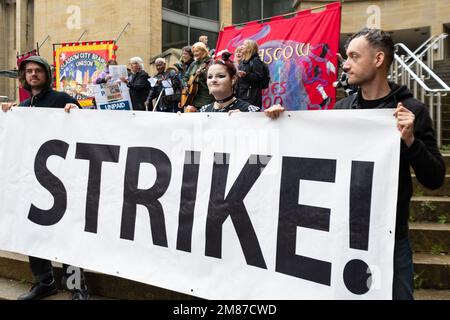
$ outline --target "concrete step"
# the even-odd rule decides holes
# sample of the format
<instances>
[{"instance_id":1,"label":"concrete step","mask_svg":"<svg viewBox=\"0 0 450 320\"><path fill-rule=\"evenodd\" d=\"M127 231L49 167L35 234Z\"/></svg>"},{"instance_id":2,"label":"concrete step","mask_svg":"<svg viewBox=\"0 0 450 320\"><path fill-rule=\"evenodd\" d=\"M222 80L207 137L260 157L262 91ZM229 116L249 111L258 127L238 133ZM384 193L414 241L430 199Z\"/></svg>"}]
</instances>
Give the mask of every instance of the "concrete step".
<instances>
[{"instance_id":1,"label":"concrete step","mask_svg":"<svg viewBox=\"0 0 450 320\"><path fill-rule=\"evenodd\" d=\"M441 153L445 162L446 168L449 167L450 163L450 153L447 152L449 151L444 150L442 151L441 152Z\"/></svg>"},{"instance_id":2,"label":"concrete step","mask_svg":"<svg viewBox=\"0 0 450 320\"><path fill-rule=\"evenodd\" d=\"M442 130L442 138L445 139L450 139L450 128L448 127L444 127L443 125Z\"/></svg>"},{"instance_id":3,"label":"concrete step","mask_svg":"<svg viewBox=\"0 0 450 320\"><path fill-rule=\"evenodd\" d=\"M449 113L447 118L446 119L442 119L442 128L446 130L449 130L450 128L450 113Z\"/></svg>"},{"instance_id":4,"label":"concrete step","mask_svg":"<svg viewBox=\"0 0 450 320\"><path fill-rule=\"evenodd\" d=\"M414 259L415 285L421 289L450 289L450 255L442 255L444 254L436 255L430 254L416 253L414 255Z\"/></svg>"},{"instance_id":5,"label":"concrete step","mask_svg":"<svg viewBox=\"0 0 450 320\"><path fill-rule=\"evenodd\" d=\"M415 290L414 292L414 296L416 300L450 300L450 290L427 290L424 289L420 290Z\"/></svg>"},{"instance_id":6,"label":"concrete step","mask_svg":"<svg viewBox=\"0 0 450 320\"><path fill-rule=\"evenodd\" d=\"M26 283L26 282L14 280L10 279L0 278L0 300L17 300L17 297L26 292L30 289L30 284ZM71 293L67 292L60 291L58 294L48 297L42 300L71 300Z\"/></svg>"},{"instance_id":7,"label":"concrete step","mask_svg":"<svg viewBox=\"0 0 450 320\"><path fill-rule=\"evenodd\" d=\"M444 145L443 146L440 151L443 157L447 171L450 175L450 152L449 154L450 148L450 144L448 147ZM412 176L414 176L414 172L412 166L411 169Z\"/></svg>"},{"instance_id":8,"label":"concrete step","mask_svg":"<svg viewBox=\"0 0 450 320\"><path fill-rule=\"evenodd\" d=\"M412 175L413 188L414 192L414 196L450 196L450 175L446 175L445 178L444 183L439 189L435 190L431 190L421 185L418 181L416 176Z\"/></svg>"},{"instance_id":9,"label":"concrete step","mask_svg":"<svg viewBox=\"0 0 450 320\"><path fill-rule=\"evenodd\" d=\"M108 300L112 297L123 299L132 299L171 300L175 299L180 300L191 300L196 298L188 296L124 279L93 272L86 270L86 275L92 300ZM28 291L31 286L32 277L28 267L28 260L26 256L0 251L0 300L15 300L20 295ZM420 283L420 288L446 289L450 289L450 255L436 255L417 253L414 256L414 262L415 272L417 276L416 283ZM60 290L59 294L46 298L49 300L70 300L72 296L70 292ZM60 276L61 270L59 265L54 263L57 283L60 284ZM424 292L421 296L419 291L419 299L429 297ZM98 295L102 293L105 295Z\"/></svg>"},{"instance_id":10,"label":"concrete step","mask_svg":"<svg viewBox=\"0 0 450 320\"><path fill-rule=\"evenodd\" d=\"M31 284L21 281L3 278L0 277L0 300L17 300L17 297L26 292L31 288ZM43 299L44 300L71 300L72 296L71 292L59 290L57 294L51 296ZM94 296L90 295L90 300L111 300L111 299L98 296Z\"/></svg>"},{"instance_id":11,"label":"concrete step","mask_svg":"<svg viewBox=\"0 0 450 320\"><path fill-rule=\"evenodd\" d=\"M191 300L197 298L180 293L121 278L103 274L92 271L85 270L86 279L89 289L90 294L96 296L120 299L141 300ZM0 251L0 277L19 281L25 283L33 283L33 277L29 269L27 257L22 255L3 251ZM60 287L61 282L62 268L60 264L53 262L56 282ZM29 287L20 293L28 291Z\"/></svg>"},{"instance_id":12,"label":"concrete step","mask_svg":"<svg viewBox=\"0 0 450 320\"><path fill-rule=\"evenodd\" d=\"M427 222L411 222L409 225L409 231L411 242L412 248L414 252L439 254L442 253L450 254L450 224L442 224Z\"/></svg>"},{"instance_id":13,"label":"concrete step","mask_svg":"<svg viewBox=\"0 0 450 320\"><path fill-rule=\"evenodd\" d=\"M450 223L450 198L444 197L414 197L411 199L410 210L410 222L429 222L446 223Z\"/></svg>"}]
</instances>

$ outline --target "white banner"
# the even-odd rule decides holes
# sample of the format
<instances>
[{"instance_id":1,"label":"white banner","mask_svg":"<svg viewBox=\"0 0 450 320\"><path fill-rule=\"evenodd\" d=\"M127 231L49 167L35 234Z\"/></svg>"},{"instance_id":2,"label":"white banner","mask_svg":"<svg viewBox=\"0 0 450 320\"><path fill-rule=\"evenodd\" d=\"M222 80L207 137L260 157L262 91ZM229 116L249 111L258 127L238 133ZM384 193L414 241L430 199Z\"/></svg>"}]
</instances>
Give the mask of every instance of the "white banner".
<instances>
[{"instance_id":1,"label":"white banner","mask_svg":"<svg viewBox=\"0 0 450 320\"><path fill-rule=\"evenodd\" d=\"M93 110L76 110L69 114L53 109L16 108L10 112L0 114L0 249L50 259L208 299L390 299L392 294L393 254L400 146L399 136L392 110L287 112L278 120L271 120L260 113L220 114L175 114L136 112L104 112Z\"/></svg>"}]
</instances>

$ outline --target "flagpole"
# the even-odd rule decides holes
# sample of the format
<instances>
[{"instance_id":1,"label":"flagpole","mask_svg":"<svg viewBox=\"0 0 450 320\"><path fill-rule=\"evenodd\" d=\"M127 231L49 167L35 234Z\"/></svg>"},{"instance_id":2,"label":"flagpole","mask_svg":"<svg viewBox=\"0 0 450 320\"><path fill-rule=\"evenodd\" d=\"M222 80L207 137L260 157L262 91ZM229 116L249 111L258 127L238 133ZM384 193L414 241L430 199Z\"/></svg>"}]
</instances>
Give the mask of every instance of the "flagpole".
<instances>
[{"instance_id":1,"label":"flagpole","mask_svg":"<svg viewBox=\"0 0 450 320\"><path fill-rule=\"evenodd\" d=\"M119 35L114 42L117 44L120 39L122 35L129 26L131 26L131 22L130 24L129 21L120 33Z\"/></svg>"},{"instance_id":2,"label":"flagpole","mask_svg":"<svg viewBox=\"0 0 450 320\"><path fill-rule=\"evenodd\" d=\"M89 30L84 30L84 31L81 35L77 41L77 43L79 43L83 37L87 32Z\"/></svg>"}]
</instances>

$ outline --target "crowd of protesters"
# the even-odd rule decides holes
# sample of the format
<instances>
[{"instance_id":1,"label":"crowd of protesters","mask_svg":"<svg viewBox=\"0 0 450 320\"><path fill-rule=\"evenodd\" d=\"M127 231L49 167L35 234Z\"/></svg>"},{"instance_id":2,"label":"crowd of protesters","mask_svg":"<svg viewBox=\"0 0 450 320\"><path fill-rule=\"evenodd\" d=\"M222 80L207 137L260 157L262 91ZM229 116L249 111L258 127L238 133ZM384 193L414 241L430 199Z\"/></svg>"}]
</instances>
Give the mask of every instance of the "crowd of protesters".
<instances>
[{"instance_id":1,"label":"crowd of protesters","mask_svg":"<svg viewBox=\"0 0 450 320\"><path fill-rule=\"evenodd\" d=\"M263 65L258 53L258 44L252 40L247 40L234 51L234 61L230 58L233 54L227 51L214 55L214 50L210 50L207 44L208 36L201 36L196 44L182 48L180 62L176 63L171 67L167 68L167 63L164 58L159 58L154 61L157 72L153 77L153 82L148 80L151 78L144 68L143 60L138 57L131 58L129 63L130 69L130 76L119 79L130 88L130 97L134 110L141 110L165 112L196 112L212 103L217 102L217 98L213 94L207 80L208 69L218 61L226 61L229 66L228 72L231 72L232 86L230 94L242 101L262 109L262 85L264 76ZM112 78L109 72L110 65L117 65L116 60L109 60L105 69L96 80L96 84L106 83ZM192 96L188 104L184 105L182 99L183 91Z\"/></svg>"}]
</instances>

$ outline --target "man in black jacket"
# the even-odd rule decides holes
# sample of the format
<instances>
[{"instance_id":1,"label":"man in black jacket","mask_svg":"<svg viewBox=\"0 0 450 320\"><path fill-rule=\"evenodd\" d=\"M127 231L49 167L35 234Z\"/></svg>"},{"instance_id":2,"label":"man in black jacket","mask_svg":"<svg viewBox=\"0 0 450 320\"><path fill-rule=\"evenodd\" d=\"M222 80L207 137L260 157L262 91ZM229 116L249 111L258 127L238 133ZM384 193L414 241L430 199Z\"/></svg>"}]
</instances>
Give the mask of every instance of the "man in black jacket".
<instances>
[{"instance_id":1,"label":"man in black jacket","mask_svg":"<svg viewBox=\"0 0 450 320\"><path fill-rule=\"evenodd\" d=\"M52 83L51 70L49 63L44 59L38 56L33 56L21 62L19 69L19 79L24 89L31 93L31 97L24 101L19 106L28 107L64 108L67 113L72 109L80 107L77 101L66 93L54 91L51 87ZM37 300L57 293L57 289L54 277L51 261L30 256L29 259L31 270L36 280L30 291L20 296L18 300ZM71 278L73 273L80 276L80 287L74 289L72 300L87 300L89 297L83 271L75 267L70 267L71 272L68 271L69 265L63 265L63 280ZM2 110L6 112L11 109L14 105L10 103L1 103Z\"/></svg>"},{"instance_id":2,"label":"man in black jacket","mask_svg":"<svg viewBox=\"0 0 450 320\"><path fill-rule=\"evenodd\" d=\"M346 48L348 57L343 66L344 70L348 75L348 84L359 86L358 93L340 100L336 105L334 109L359 109L392 108L397 121L397 126L400 133L401 143L400 166L398 192L394 257L393 299L413 299L413 268L412 255L408 235L409 204L412 194L412 184L410 166L414 169L417 178L421 184L430 189L437 189L443 184L445 173L445 165L441 154L437 146L431 119L426 105L415 99L410 91L404 86L400 87L387 81L388 70L394 58L394 45L390 35L380 30L365 28L351 36L347 43Z\"/></svg>"},{"instance_id":3,"label":"man in black jacket","mask_svg":"<svg viewBox=\"0 0 450 320\"><path fill-rule=\"evenodd\" d=\"M155 66L157 70L157 73L154 77L157 81L155 85L150 90L150 92L146 102L146 105L149 110L154 110L161 112L166 112L177 113L179 110L178 105L180 101L181 87L181 83L175 70L171 69L166 70L166 63L163 57L155 60ZM158 105L153 106L153 101L155 98Z\"/></svg>"},{"instance_id":4,"label":"man in black jacket","mask_svg":"<svg viewBox=\"0 0 450 320\"><path fill-rule=\"evenodd\" d=\"M151 86L148 81L149 77L148 73L144 69L144 65L143 60L139 57L135 57L130 59L130 65L132 74L129 78L121 77L121 81L127 85L130 90L130 96L133 108L133 110L138 110L145 111L146 107L145 103L149 94Z\"/></svg>"}]
</instances>

